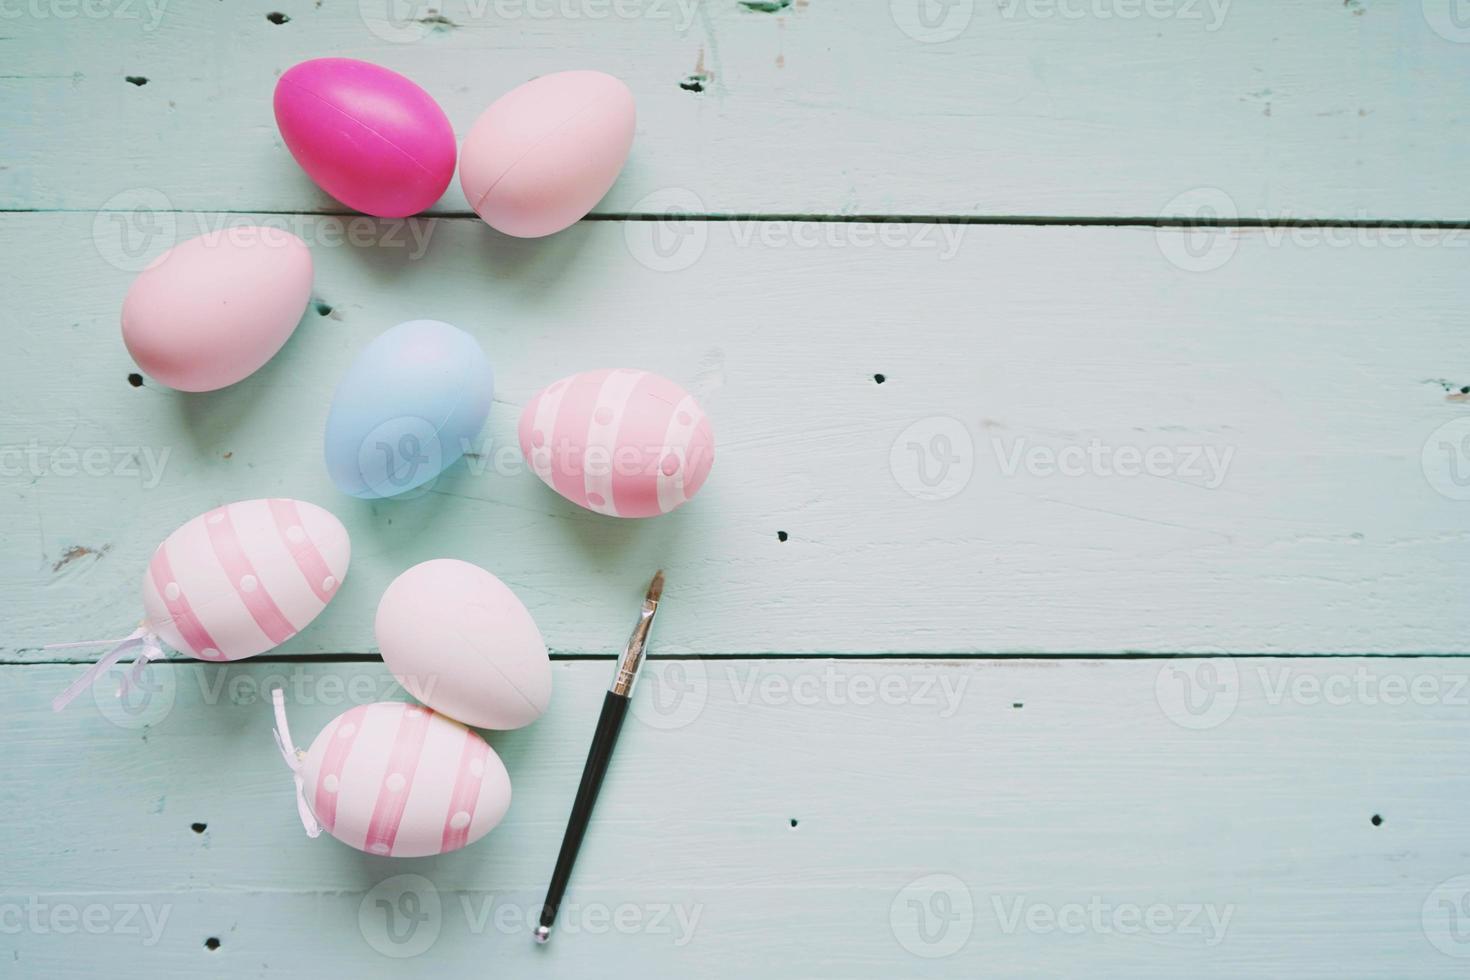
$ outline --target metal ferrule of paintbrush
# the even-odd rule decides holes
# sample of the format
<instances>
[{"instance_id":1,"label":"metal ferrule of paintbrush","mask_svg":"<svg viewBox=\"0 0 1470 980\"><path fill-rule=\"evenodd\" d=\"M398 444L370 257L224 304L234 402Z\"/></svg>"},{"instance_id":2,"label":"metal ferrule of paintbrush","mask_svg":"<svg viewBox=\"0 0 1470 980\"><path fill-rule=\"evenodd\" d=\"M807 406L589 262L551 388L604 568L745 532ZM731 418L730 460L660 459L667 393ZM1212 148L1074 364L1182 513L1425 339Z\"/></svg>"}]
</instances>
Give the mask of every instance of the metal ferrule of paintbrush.
<instances>
[{"instance_id":1,"label":"metal ferrule of paintbrush","mask_svg":"<svg viewBox=\"0 0 1470 980\"><path fill-rule=\"evenodd\" d=\"M656 574L645 597L638 620L626 645L617 661L615 674L609 688L610 693L623 697L630 697L643 661L648 637L664 584L662 571Z\"/></svg>"}]
</instances>

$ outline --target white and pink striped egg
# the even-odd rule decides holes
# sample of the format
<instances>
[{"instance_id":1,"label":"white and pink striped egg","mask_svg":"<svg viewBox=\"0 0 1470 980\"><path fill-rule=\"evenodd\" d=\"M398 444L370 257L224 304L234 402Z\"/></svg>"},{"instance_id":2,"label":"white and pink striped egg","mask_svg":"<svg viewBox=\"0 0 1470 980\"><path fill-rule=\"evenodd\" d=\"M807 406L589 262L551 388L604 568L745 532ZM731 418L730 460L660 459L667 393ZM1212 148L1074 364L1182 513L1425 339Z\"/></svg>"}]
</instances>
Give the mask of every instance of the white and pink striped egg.
<instances>
[{"instance_id":1,"label":"white and pink striped egg","mask_svg":"<svg viewBox=\"0 0 1470 980\"><path fill-rule=\"evenodd\" d=\"M192 519L171 533L156 550L143 579L143 596L148 625L166 644L201 660L232 661L256 655L278 646L307 626L336 594L348 568L351 544L345 528L330 512L306 502L282 498L245 500L218 507Z\"/></svg>"},{"instance_id":2,"label":"white and pink striped egg","mask_svg":"<svg viewBox=\"0 0 1470 980\"><path fill-rule=\"evenodd\" d=\"M522 413L518 432L522 451L535 475L563 497L594 512L615 517L640 518L668 513L692 498L704 484L714 460L714 441L709 420L693 396L674 382L651 372L628 369L586 371L554 382L532 398Z\"/></svg>"},{"instance_id":3,"label":"white and pink striped egg","mask_svg":"<svg viewBox=\"0 0 1470 980\"><path fill-rule=\"evenodd\" d=\"M331 722L315 739L304 758L301 774L306 802L324 830L352 847L373 854L397 857L422 857L456 850L481 838L501 821L512 799L509 776L501 760L480 735L460 723L416 704L384 702L354 707Z\"/></svg>"}]
</instances>

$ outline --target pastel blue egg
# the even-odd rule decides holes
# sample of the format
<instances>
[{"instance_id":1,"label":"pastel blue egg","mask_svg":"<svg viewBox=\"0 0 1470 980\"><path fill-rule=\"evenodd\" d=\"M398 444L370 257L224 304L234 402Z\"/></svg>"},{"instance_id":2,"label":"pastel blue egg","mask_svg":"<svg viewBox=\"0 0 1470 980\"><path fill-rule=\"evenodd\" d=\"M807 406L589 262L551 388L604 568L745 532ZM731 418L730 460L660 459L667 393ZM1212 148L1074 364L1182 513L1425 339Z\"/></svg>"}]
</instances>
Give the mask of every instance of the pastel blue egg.
<instances>
[{"instance_id":1,"label":"pastel blue egg","mask_svg":"<svg viewBox=\"0 0 1470 980\"><path fill-rule=\"evenodd\" d=\"M396 325L373 340L357 357L337 387L326 423L325 459L332 481L344 492L360 498L392 497L425 485L460 458L483 427L492 402L494 389L493 371L485 354L473 337L448 323L432 320L415 320Z\"/></svg>"}]
</instances>

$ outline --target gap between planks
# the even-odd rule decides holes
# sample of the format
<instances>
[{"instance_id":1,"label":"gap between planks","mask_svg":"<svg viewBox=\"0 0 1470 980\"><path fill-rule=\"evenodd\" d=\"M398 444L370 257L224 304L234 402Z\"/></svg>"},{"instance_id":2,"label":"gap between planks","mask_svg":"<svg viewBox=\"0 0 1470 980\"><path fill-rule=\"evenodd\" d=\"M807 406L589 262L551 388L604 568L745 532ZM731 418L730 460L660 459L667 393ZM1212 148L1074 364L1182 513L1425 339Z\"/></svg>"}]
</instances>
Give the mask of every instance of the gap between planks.
<instances>
[{"instance_id":1,"label":"gap between planks","mask_svg":"<svg viewBox=\"0 0 1470 980\"><path fill-rule=\"evenodd\" d=\"M585 215L583 222L755 222L772 221L847 224L865 223L1045 227L1268 228L1330 228L1470 230L1470 219L1424 220L1375 219L1257 218L1222 219L1205 217L1033 215L973 215L877 213L836 214L787 212L753 213L711 212L707 213L611 212ZM162 214L235 214L244 215L367 218L385 221L404 221L413 219L480 220L478 215L467 210L431 211L405 218L381 219L355 211L339 209L319 210L235 209L210 208L206 209L161 209ZM0 214L132 214L131 209L43 208L0 207Z\"/></svg>"}]
</instances>

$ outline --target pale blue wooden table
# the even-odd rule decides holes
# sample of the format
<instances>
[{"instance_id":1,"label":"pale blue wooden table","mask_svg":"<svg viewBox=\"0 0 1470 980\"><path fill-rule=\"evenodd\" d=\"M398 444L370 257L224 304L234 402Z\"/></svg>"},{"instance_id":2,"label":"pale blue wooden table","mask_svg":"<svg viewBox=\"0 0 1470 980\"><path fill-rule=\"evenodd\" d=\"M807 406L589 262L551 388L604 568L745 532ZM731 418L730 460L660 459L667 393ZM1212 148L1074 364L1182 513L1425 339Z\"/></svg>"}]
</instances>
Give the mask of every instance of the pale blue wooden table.
<instances>
[{"instance_id":1,"label":"pale blue wooden table","mask_svg":"<svg viewBox=\"0 0 1470 980\"><path fill-rule=\"evenodd\" d=\"M276 6L152 0L17 0L0 6L0 237L7 268L0 426L0 977L977 977L1462 977L1470 966L1470 606L1470 279L1469 23L1462 0L459 0L279 0ZM523 597L554 651L553 708L530 729L492 737L516 788L508 819L482 843L436 860L391 861L302 835L263 696L284 683L300 740L355 703L401 696L373 650L372 614L384 586L410 563L445 555L486 565ZM633 159L594 217L547 241L510 241L469 215L456 183L429 217L386 223L347 214L308 183L279 142L269 107L276 74L321 54L365 57L411 75L442 103L460 135L495 96L538 73L589 66L626 78L640 104ZM178 522L226 500L289 494L330 507L353 534L353 567L340 596L312 627L271 656L229 667L157 666L147 699L120 705L103 686L58 717L47 704L85 660L42 645L127 631L140 613L138 579L153 548ZM132 273L173 243L227 223L289 227L313 247L317 300L284 352L245 383L187 397L134 377L116 323ZM711 411L721 451L708 487L689 507L656 522L619 523L576 510L514 464L518 406L552 377L621 363L683 381ZM335 492L321 464L321 425L335 380L365 341L400 320L427 315L470 329L491 353L500 387L480 451L415 500L367 504ZM652 666L620 748L552 945L533 948L528 917L541 901L608 671L649 573L662 565L671 579Z\"/></svg>"}]
</instances>

